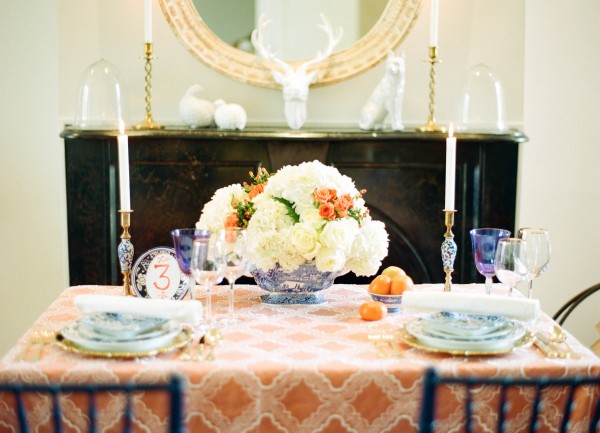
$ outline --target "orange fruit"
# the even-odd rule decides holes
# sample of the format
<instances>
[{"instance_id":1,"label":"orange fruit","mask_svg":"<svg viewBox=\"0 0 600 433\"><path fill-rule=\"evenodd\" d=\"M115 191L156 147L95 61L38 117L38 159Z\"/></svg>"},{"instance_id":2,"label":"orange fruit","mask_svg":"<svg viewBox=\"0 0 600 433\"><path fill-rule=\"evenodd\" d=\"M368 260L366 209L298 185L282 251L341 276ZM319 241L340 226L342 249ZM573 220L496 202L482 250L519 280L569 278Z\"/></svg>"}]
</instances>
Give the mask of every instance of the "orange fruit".
<instances>
[{"instance_id":1,"label":"orange fruit","mask_svg":"<svg viewBox=\"0 0 600 433\"><path fill-rule=\"evenodd\" d=\"M395 278L391 281L390 294L395 295L399 295L403 294L407 290L412 290L414 284L412 279L406 275L402 275L404 276L399 276Z\"/></svg>"},{"instance_id":2,"label":"orange fruit","mask_svg":"<svg viewBox=\"0 0 600 433\"><path fill-rule=\"evenodd\" d=\"M381 272L382 275L386 275L393 279L399 276L401 276L406 275L405 271L399 267L397 266L389 266Z\"/></svg>"},{"instance_id":3,"label":"orange fruit","mask_svg":"<svg viewBox=\"0 0 600 433\"><path fill-rule=\"evenodd\" d=\"M359 313L362 319L369 321L375 321L380 320L386 317L387 313L387 307L382 302L374 301L370 301L363 304L359 307Z\"/></svg>"},{"instance_id":4,"label":"orange fruit","mask_svg":"<svg viewBox=\"0 0 600 433\"><path fill-rule=\"evenodd\" d=\"M385 275L379 275L374 278L370 284L368 290L372 293L382 295L386 295L390 294L392 280L389 276Z\"/></svg>"}]
</instances>

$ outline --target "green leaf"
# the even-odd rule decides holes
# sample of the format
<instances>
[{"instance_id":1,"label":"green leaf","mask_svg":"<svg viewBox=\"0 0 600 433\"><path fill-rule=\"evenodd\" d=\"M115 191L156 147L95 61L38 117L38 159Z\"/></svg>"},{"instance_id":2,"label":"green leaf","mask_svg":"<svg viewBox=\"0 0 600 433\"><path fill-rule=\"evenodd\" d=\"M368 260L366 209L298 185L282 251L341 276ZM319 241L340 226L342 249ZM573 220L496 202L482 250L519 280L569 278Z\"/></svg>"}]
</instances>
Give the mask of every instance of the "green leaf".
<instances>
[{"instance_id":1,"label":"green leaf","mask_svg":"<svg viewBox=\"0 0 600 433\"><path fill-rule=\"evenodd\" d=\"M285 205L287 209L287 215L291 217L293 219L294 223L298 223L300 221L300 217L296 212L293 206L293 203L288 200L285 199L280 197L273 197L273 199Z\"/></svg>"}]
</instances>

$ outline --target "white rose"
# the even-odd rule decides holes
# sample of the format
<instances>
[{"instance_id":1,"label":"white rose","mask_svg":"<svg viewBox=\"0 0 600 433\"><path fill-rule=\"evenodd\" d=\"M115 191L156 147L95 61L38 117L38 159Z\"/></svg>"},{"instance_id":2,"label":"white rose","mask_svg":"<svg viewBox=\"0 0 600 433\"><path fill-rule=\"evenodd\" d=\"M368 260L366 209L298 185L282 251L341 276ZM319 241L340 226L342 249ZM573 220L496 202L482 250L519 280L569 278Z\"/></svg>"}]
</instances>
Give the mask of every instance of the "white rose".
<instances>
[{"instance_id":1,"label":"white rose","mask_svg":"<svg viewBox=\"0 0 600 433\"><path fill-rule=\"evenodd\" d=\"M306 211L300 214L300 222L304 223L312 227L317 230L321 230L324 225L326 224L327 220L323 219L320 215L318 209L313 206L309 207Z\"/></svg>"},{"instance_id":2,"label":"white rose","mask_svg":"<svg viewBox=\"0 0 600 433\"><path fill-rule=\"evenodd\" d=\"M317 269L322 272L335 272L343 270L346 262L346 257L344 253L339 249L321 248L318 253L316 257L315 262Z\"/></svg>"},{"instance_id":3,"label":"white rose","mask_svg":"<svg viewBox=\"0 0 600 433\"><path fill-rule=\"evenodd\" d=\"M291 243L300 255L308 261L313 260L320 248L320 245L318 241L318 232L311 226L304 223L299 223L294 225L291 231L291 237L290 239Z\"/></svg>"}]
</instances>

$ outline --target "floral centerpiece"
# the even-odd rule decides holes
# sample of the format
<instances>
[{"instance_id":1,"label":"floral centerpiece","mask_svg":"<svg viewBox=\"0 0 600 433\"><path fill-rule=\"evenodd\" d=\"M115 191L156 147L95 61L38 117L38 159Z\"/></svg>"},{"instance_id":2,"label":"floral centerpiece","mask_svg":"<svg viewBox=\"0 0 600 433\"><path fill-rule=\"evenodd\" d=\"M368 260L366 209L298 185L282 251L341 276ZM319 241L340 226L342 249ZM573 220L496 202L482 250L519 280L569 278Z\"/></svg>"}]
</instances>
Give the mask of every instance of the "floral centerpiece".
<instances>
[{"instance_id":1,"label":"floral centerpiece","mask_svg":"<svg viewBox=\"0 0 600 433\"><path fill-rule=\"evenodd\" d=\"M236 226L247 228L247 256L252 266L265 272L276 270L293 272L307 265L315 267L318 272L339 274L350 271L358 275L372 275L376 273L388 251L388 236L383 223L372 219L363 199L364 190L359 191L350 178L341 174L336 168L314 161L281 168L277 173L270 175L263 168L255 175L251 173L253 179L251 184L235 184L217 190L211 200L204 207L197 227L215 231L223 227Z\"/></svg>"}]
</instances>

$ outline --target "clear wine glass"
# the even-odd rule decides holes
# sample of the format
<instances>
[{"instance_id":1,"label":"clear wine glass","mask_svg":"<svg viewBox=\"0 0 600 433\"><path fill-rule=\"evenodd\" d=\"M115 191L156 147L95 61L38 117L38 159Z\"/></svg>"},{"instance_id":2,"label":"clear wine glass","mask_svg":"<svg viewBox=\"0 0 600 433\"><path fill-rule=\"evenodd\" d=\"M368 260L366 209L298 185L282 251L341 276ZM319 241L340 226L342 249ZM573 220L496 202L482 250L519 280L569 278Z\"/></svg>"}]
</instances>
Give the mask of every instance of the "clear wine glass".
<instances>
[{"instance_id":1,"label":"clear wine glass","mask_svg":"<svg viewBox=\"0 0 600 433\"><path fill-rule=\"evenodd\" d=\"M496 272L494 267L494 263L498 241L501 239L509 237L511 233L507 230L494 228L479 228L470 230L473 255L477 271L485 277L486 294L491 294L493 283L493 277Z\"/></svg>"},{"instance_id":2,"label":"clear wine glass","mask_svg":"<svg viewBox=\"0 0 600 433\"><path fill-rule=\"evenodd\" d=\"M228 299L228 313L227 324L232 325L237 322L235 315L234 304L234 282L247 271L248 264L246 256L246 233L245 229L237 227L223 228L221 235L223 239L224 250L226 265L225 273L224 277L230 285Z\"/></svg>"},{"instance_id":3,"label":"clear wine glass","mask_svg":"<svg viewBox=\"0 0 600 433\"><path fill-rule=\"evenodd\" d=\"M551 248L549 234L548 230L541 228L520 228L518 232L518 237L526 241L527 245L528 267L528 274L527 278L529 282L528 293L528 297L532 299L532 289L533 279L538 277L547 270L551 254Z\"/></svg>"},{"instance_id":4,"label":"clear wine glass","mask_svg":"<svg viewBox=\"0 0 600 433\"><path fill-rule=\"evenodd\" d=\"M226 266L223 245L223 237L218 233L207 232L208 236L193 240L191 266L192 274L199 285L206 287L206 325L210 327L212 324L211 290L213 285L218 284L223 280Z\"/></svg>"},{"instance_id":5,"label":"clear wine glass","mask_svg":"<svg viewBox=\"0 0 600 433\"><path fill-rule=\"evenodd\" d=\"M523 239L515 238L505 238L499 240L498 243L494 264L496 275L499 280L510 288L509 293L510 297L516 289L517 284L523 281L527 278L528 271L527 244Z\"/></svg>"},{"instance_id":6,"label":"clear wine glass","mask_svg":"<svg viewBox=\"0 0 600 433\"><path fill-rule=\"evenodd\" d=\"M192 228L185 228L183 229L176 229L171 231L178 264L181 271L188 276L189 282L188 282L190 298L191 300L195 300L195 289L196 283L192 274L190 265L192 256L192 251L193 241L203 237L210 236L210 232L204 230Z\"/></svg>"}]
</instances>

